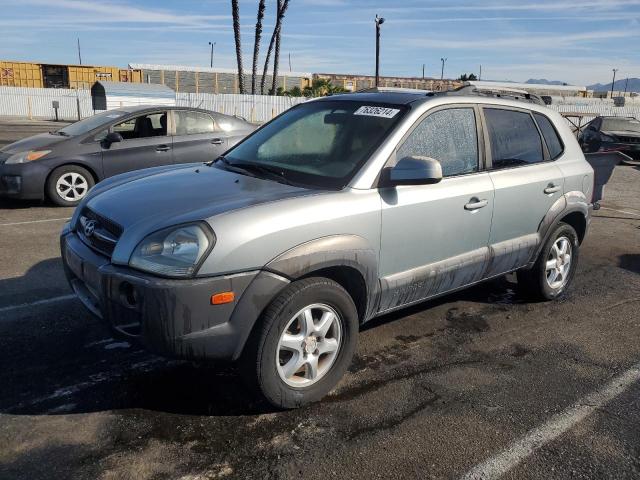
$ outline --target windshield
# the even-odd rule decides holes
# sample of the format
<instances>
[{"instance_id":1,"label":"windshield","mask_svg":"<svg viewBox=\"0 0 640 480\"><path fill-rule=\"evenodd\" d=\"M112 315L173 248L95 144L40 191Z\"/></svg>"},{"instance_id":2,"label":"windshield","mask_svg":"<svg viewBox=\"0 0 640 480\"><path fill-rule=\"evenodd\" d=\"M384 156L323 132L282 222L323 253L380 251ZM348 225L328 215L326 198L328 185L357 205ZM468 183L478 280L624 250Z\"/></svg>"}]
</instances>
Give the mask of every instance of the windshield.
<instances>
[{"instance_id":1,"label":"windshield","mask_svg":"<svg viewBox=\"0 0 640 480\"><path fill-rule=\"evenodd\" d=\"M635 119L623 118L604 118L601 129L603 131L628 131L638 133L640 133L640 121Z\"/></svg>"},{"instance_id":2,"label":"windshield","mask_svg":"<svg viewBox=\"0 0 640 480\"><path fill-rule=\"evenodd\" d=\"M56 132L60 134L70 136L74 136L81 135L107 124L118 118L122 117L128 114L129 112L118 110L112 110L106 112L100 113L74 123L63 128Z\"/></svg>"},{"instance_id":3,"label":"windshield","mask_svg":"<svg viewBox=\"0 0 640 480\"><path fill-rule=\"evenodd\" d=\"M329 101L309 102L293 108L271 122L225 154L225 166L245 167L256 175L269 171L277 173L284 181L329 188L343 188L405 113L406 107L398 105L387 105L335 100Z\"/></svg>"}]
</instances>

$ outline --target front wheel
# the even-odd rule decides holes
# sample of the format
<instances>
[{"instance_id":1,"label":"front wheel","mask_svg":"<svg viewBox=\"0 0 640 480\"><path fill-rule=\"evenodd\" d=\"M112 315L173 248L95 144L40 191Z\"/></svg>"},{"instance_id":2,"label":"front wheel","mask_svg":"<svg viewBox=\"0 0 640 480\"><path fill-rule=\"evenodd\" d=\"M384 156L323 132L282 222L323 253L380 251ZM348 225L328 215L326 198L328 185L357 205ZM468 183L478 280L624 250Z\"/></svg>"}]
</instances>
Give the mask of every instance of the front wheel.
<instances>
[{"instance_id":1,"label":"front wheel","mask_svg":"<svg viewBox=\"0 0 640 480\"><path fill-rule=\"evenodd\" d=\"M573 227L565 223L560 223L550 235L533 267L529 270L521 270L517 272L518 282L527 295L537 299L550 300L554 299L565 293L572 281L577 267L579 252L579 242L577 234Z\"/></svg>"},{"instance_id":2,"label":"front wheel","mask_svg":"<svg viewBox=\"0 0 640 480\"><path fill-rule=\"evenodd\" d=\"M74 165L65 165L54 170L49 177L46 187L46 192L49 199L58 206L69 207L78 205L95 183L92 175L84 168Z\"/></svg>"},{"instance_id":3,"label":"front wheel","mask_svg":"<svg viewBox=\"0 0 640 480\"><path fill-rule=\"evenodd\" d=\"M356 347L359 324L357 310L351 297L339 284L327 278L309 278L292 283L274 299L261 318L243 353L242 364L243 378L271 404L279 408L295 408L321 399L340 381L351 361Z\"/></svg>"}]
</instances>

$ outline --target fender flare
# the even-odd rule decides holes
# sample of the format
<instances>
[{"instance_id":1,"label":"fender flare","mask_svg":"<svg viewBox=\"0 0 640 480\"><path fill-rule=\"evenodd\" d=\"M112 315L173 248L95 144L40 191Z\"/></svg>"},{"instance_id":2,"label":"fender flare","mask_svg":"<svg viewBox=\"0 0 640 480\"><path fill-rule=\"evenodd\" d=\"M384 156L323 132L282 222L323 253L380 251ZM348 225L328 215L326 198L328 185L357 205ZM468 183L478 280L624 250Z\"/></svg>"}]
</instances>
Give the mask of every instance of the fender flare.
<instances>
[{"instance_id":1,"label":"fender flare","mask_svg":"<svg viewBox=\"0 0 640 480\"><path fill-rule=\"evenodd\" d=\"M334 235L318 238L304 243L290 249L276 257L265 265L265 270L278 274L293 280L304 276L315 271L333 267L349 267L358 271L364 280L366 291L366 306L364 319L368 319L374 313L379 297L378 262L378 254L364 238L356 235L346 234L342 235Z\"/></svg>"},{"instance_id":2,"label":"fender flare","mask_svg":"<svg viewBox=\"0 0 640 480\"><path fill-rule=\"evenodd\" d=\"M527 266L530 268L536 261L544 245L555 228L566 215L577 212L583 215L588 229L590 213L592 208L583 192L577 191L571 191L566 193L555 202L550 208L540 224L538 230L539 242Z\"/></svg>"}]
</instances>

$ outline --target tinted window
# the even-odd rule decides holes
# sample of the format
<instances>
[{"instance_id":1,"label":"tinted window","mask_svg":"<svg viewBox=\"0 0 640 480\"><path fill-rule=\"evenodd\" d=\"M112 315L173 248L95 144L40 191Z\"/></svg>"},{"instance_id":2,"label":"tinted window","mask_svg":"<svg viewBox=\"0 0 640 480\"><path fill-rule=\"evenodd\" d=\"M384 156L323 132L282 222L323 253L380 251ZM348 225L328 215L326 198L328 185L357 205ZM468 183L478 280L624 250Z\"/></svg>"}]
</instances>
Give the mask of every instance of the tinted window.
<instances>
[{"instance_id":1,"label":"tinted window","mask_svg":"<svg viewBox=\"0 0 640 480\"><path fill-rule=\"evenodd\" d=\"M214 132L214 123L213 118L209 115L201 112L183 111L176 111L174 116L176 124L176 135L186 135L210 133Z\"/></svg>"},{"instance_id":2,"label":"tinted window","mask_svg":"<svg viewBox=\"0 0 640 480\"><path fill-rule=\"evenodd\" d=\"M534 113L534 116L542 133L551 157L553 159L557 158L563 151L563 145L557 133L550 120L545 115Z\"/></svg>"},{"instance_id":3,"label":"tinted window","mask_svg":"<svg viewBox=\"0 0 640 480\"><path fill-rule=\"evenodd\" d=\"M507 168L541 162L544 160L541 139L533 119L529 113L508 110L485 108L484 112L491 144L493 169Z\"/></svg>"},{"instance_id":4,"label":"tinted window","mask_svg":"<svg viewBox=\"0 0 640 480\"><path fill-rule=\"evenodd\" d=\"M150 114L138 116L116 125L113 127L113 131L121 134L125 140L167 135L167 116L166 112L158 112Z\"/></svg>"},{"instance_id":5,"label":"tinted window","mask_svg":"<svg viewBox=\"0 0 640 480\"><path fill-rule=\"evenodd\" d=\"M474 110L470 108L457 108L437 111L425 118L414 130L398 150L397 155L398 160L407 156L424 156L434 158L441 163L444 177L474 172L478 171L478 148L476 124Z\"/></svg>"},{"instance_id":6,"label":"tinted window","mask_svg":"<svg viewBox=\"0 0 640 480\"><path fill-rule=\"evenodd\" d=\"M336 101L311 102L300 105L289 110L269 123L225 154L230 165L251 164L277 172L286 180L299 183L340 189L347 183L375 149L380 145L394 126L402 117L406 108L400 105L374 105L353 101Z\"/></svg>"}]
</instances>

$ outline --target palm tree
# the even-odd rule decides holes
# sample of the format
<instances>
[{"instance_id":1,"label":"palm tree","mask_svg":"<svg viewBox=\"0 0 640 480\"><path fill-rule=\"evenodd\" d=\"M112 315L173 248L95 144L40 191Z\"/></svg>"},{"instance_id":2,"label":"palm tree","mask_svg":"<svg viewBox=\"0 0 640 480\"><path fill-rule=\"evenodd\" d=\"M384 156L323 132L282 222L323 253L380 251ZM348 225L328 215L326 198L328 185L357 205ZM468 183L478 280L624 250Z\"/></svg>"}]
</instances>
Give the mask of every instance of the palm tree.
<instances>
[{"instance_id":1,"label":"palm tree","mask_svg":"<svg viewBox=\"0 0 640 480\"><path fill-rule=\"evenodd\" d=\"M241 40L239 7L238 0L231 0L232 7L233 25L235 41L237 62L238 66L238 73L239 91L241 94L245 93L242 60Z\"/></svg>"},{"instance_id":2,"label":"palm tree","mask_svg":"<svg viewBox=\"0 0 640 480\"><path fill-rule=\"evenodd\" d=\"M256 86L258 63L259 51L261 39L262 29L262 22L264 17L265 7L265 0L260 0L258 8L257 19L255 34L254 50L253 55L252 78L252 82L251 93L254 94L256 93Z\"/></svg>"},{"instance_id":3,"label":"palm tree","mask_svg":"<svg viewBox=\"0 0 640 480\"><path fill-rule=\"evenodd\" d=\"M270 59L271 54L273 50L276 39L278 36L281 28L282 20L287 9L288 8L289 0L278 0L278 10L276 19L276 23L270 41L265 61L261 83L261 94L264 94L264 90L266 81L266 77ZM274 65L274 73L278 72L277 71L277 67L276 69Z\"/></svg>"},{"instance_id":4,"label":"palm tree","mask_svg":"<svg viewBox=\"0 0 640 480\"><path fill-rule=\"evenodd\" d=\"M271 92L276 92L277 88L277 84L279 64L280 52L281 30L281 25L279 30L278 30L275 42L274 65L272 80L272 85ZM284 13L280 13L283 7L283 0L278 0L278 13L282 20Z\"/></svg>"}]
</instances>

